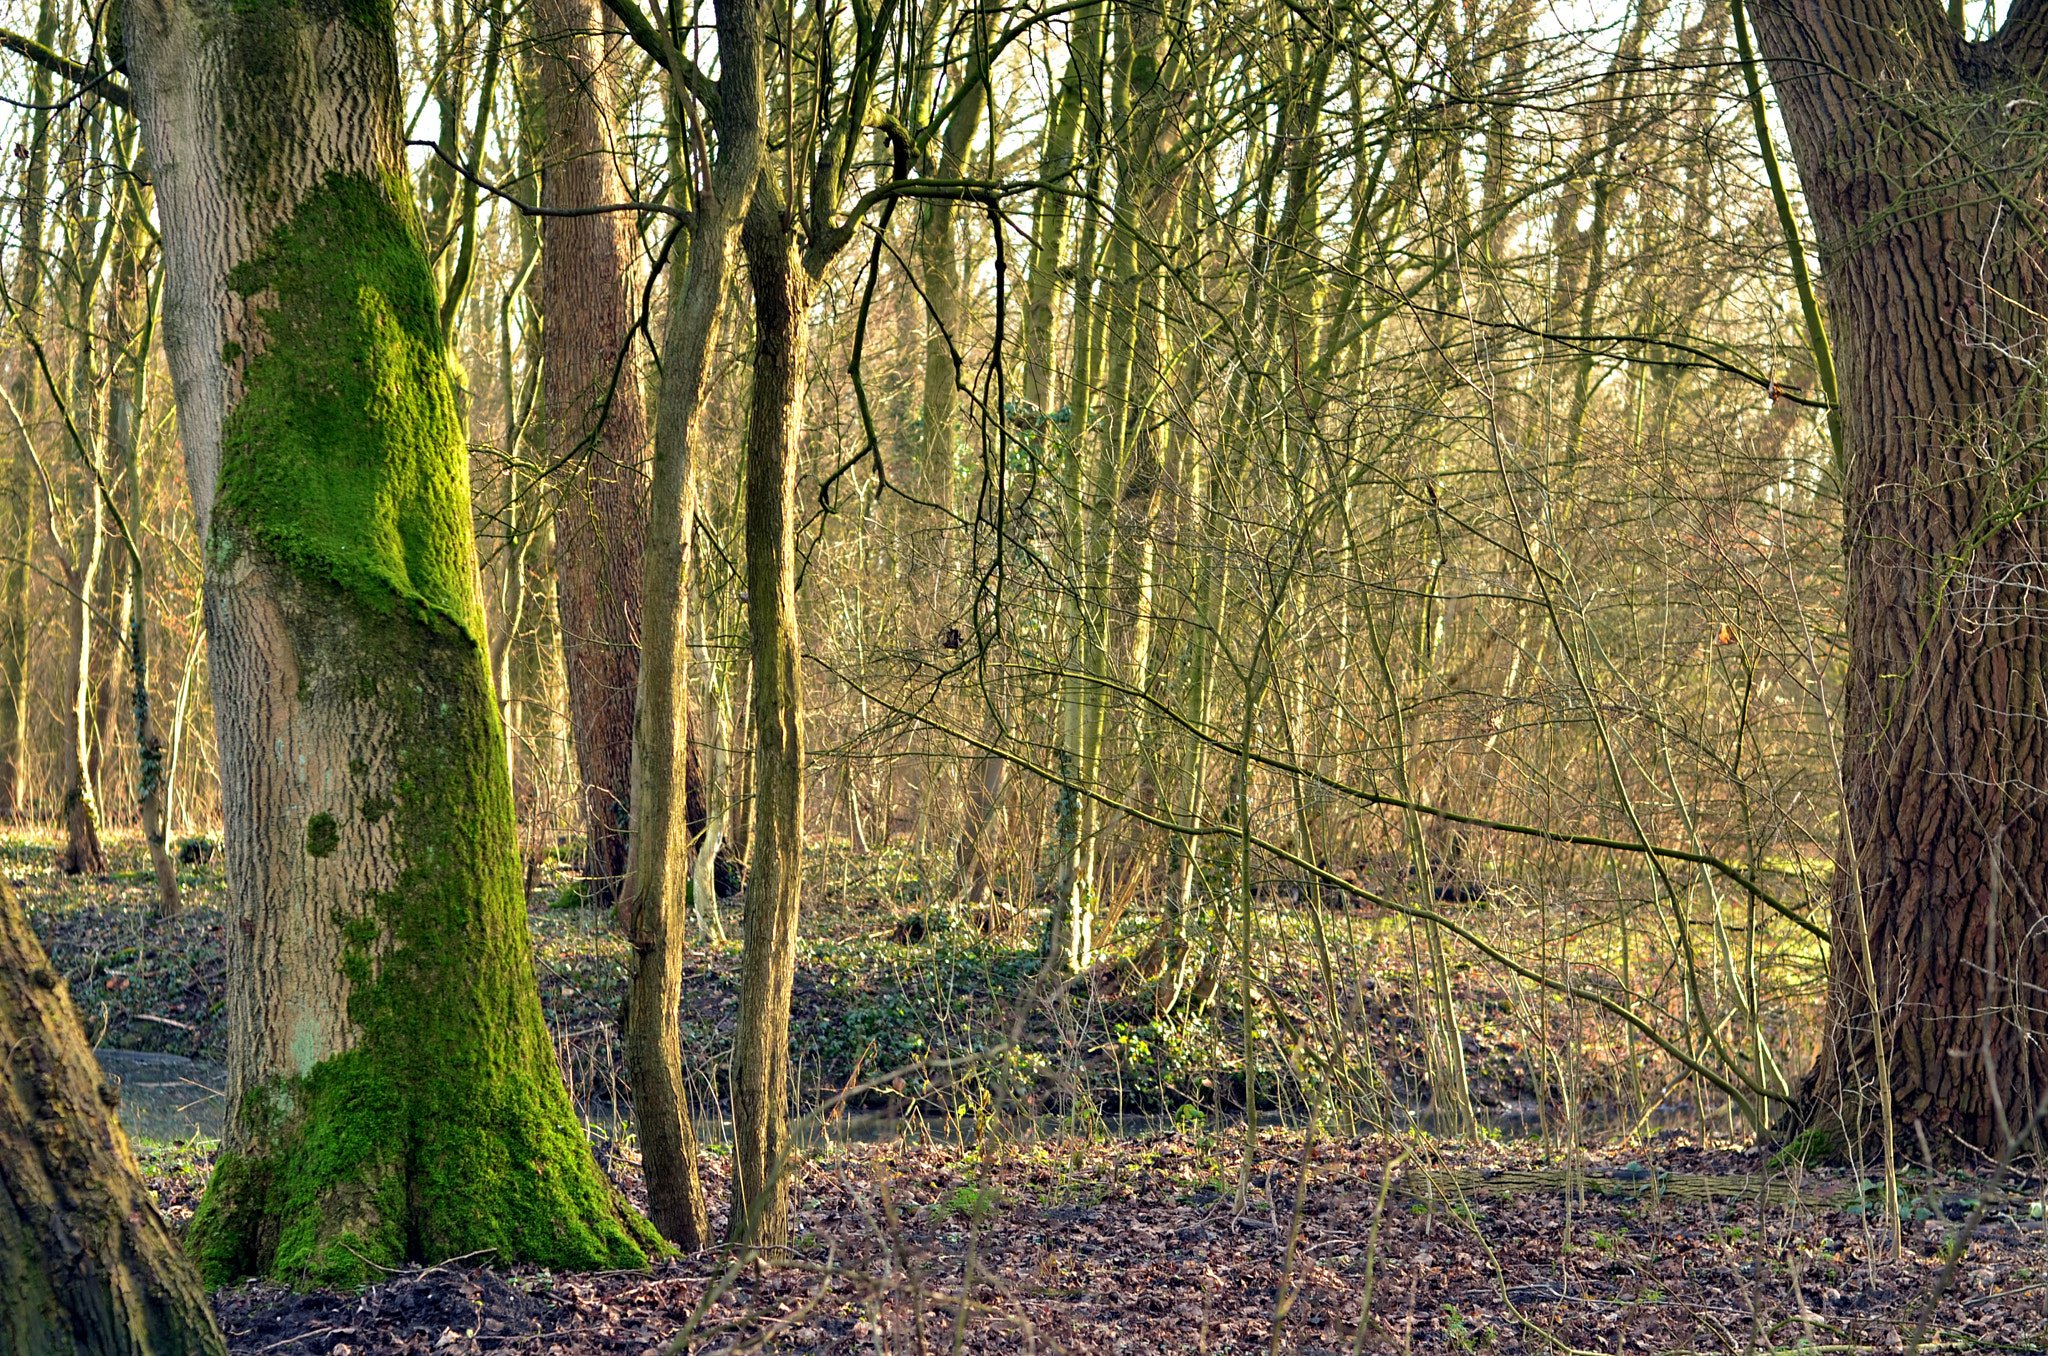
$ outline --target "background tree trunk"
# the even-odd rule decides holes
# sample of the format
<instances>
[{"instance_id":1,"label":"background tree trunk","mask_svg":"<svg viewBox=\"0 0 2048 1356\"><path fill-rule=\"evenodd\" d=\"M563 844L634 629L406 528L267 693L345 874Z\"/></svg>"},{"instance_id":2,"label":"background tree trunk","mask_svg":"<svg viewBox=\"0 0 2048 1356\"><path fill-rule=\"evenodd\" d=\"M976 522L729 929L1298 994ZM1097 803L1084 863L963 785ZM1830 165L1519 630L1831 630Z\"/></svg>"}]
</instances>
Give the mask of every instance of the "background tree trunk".
<instances>
[{"instance_id":1,"label":"background tree trunk","mask_svg":"<svg viewBox=\"0 0 2048 1356\"><path fill-rule=\"evenodd\" d=\"M2026 163L2048 124L2040 102L2048 7L2023 0L1991 43L1965 44L1935 3L1842 4L1835 0L1771 0L1751 6L1817 230L1839 366L1849 456L1844 489L1849 659L1842 715L1843 831L1836 870L1828 1027L1795 1120L1865 1136L1878 1129L1885 1074L1897 1135L1918 1120L1932 1143L1998 1151L2048 1091L2048 818L2048 744L2040 696L2048 677L2048 619L2036 594L2048 522L2034 494L2014 492L2048 472L2038 355L2048 312L2048 277L2036 243L2047 215L2040 180L1991 168Z\"/></svg>"},{"instance_id":2,"label":"background tree trunk","mask_svg":"<svg viewBox=\"0 0 2048 1356\"><path fill-rule=\"evenodd\" d=\"M119 1095L104 1083L62 979L51 967L8 884L0 879L0 1048L8 1052L0 1076L0 1350L22 1356L223 1356L226 1349L197 1274L155 1208L115 1113Z\"/></svg>"},{"instance_id":3,"label":"background tree trunk","mask_svg":"<svg viewBox=\"0 0 2048 1356\"><path fill-rule=\"evenodd\" d=\"M638 1266L660 1241L596 1169L554 1059L534 979L501 729L486 669L464 440L442 350L436 295L403 168L395 43L389 12L208 2L131 6L127 47L156 182L166 261L165 331L195 512L207 543L205 594L226 831L229 1107L222 1151L190 1238L205 1273L218 1282L263 1272L305 1283L356 1283L401 1262L480 1251L562 1267Z\"/></svg>"},{"instance_id":4,"label":"background tree trunk","mask_svg":"<svg viewBox=\"0 0 2048 1356\"><path fill-rule=\"evenodd\" d=\"M6 491L0 498L0 586L0 822L16 822L29 815L31 769L29 667L30 558L34 548L34 502L38 489L29 449L23 439L14 438L8 464ZM20 229L12 290L18 325L36 326L41 308L44 233L48 184L51 75L39 66L29 79L29 101L38 106L30 115L20 203ZM25 344L15 343L7 379L16 411L26 420L33 418L36 381L33 358ZM52 0L42 0L34 40L47 47L56 37L57 10Z\"/></svg>"},{"instance_id":5,"label":"background tree trunk","mask_svg":"<svg viewBox=\"0 0 2048 1356\"><path fill-rule=\"evenodd\" d=\"M87 483L89 505L83 517L80 540L66 569L64 609L68 628L68 666L61 769L64 787L63 812L65 844L59 868L68 874L103 874L109 869L99 834L100 812L94 777L94 723L93 602L105 555L104 504L97 488Z\"/></svg>"},{"instance_id":6,"label":"background tree trunk","mask_svg":"<svg viewBox=\"0 0 2048 1356\"><path fill-rule=\"evenodd\" d=\"M588 839L585 890L595 906L615 906L627 869L634 712L638 686L643 541L647 528L648 430L633 339L637 305L632 218L623 212L546 218L542 222L542 341L548 464L559 467L556 568L572 733L584 789ZM620 201L624 196L610 143L613 94L596 0L537 0L532 15L546 126L542 200L547 208L576 208Z\"/></svg>"}]
</instances>

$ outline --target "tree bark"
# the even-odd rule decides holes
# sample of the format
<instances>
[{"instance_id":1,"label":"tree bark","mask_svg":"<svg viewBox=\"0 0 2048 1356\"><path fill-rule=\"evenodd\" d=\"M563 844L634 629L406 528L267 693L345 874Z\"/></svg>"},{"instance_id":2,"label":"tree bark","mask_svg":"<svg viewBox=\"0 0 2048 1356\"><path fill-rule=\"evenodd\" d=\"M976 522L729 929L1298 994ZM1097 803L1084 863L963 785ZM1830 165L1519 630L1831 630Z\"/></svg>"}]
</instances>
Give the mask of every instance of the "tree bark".
<instances>
[{"instance_id":1,"label":"tree bark","mask_svg":"<svg viewBox=\"0 0 2048 1356\"><path fill-rule=\"evenodd\" d=\"M129 63L156 184L165 255L164 328L197 524L206 544L205 600L227 854L229 1123L190 1244L211 1281L264 1273L299 1283L359 1284L391 1266L467 1253L574 1268L640 1266L660 1241L596 1169L554 1059L534 980L502 736L486 666L464 440L440 338L438 303L404 169L394 27L388 6L247 6L236 0L147 0L127 6Z\"/></svg>"},{"instance_id":2,"label":"tree bark","mask_svg":"<svg viewBox=\"0 0 2048 1356\"><path fill-rule=\"evenodd\" d=\"M789 1019L799 910L804 748L801 682L795 604L795 489L807 359L806 315L813 279L800 261L780 204L765 185L757 190L741 235L752 283L756 325L753 384L746 452L745 531L753 683L754 777L740 998L732 1067L735 1139L729 1235L737 1245L776 1246L788 1237L787 1124Z\"/></svg>"},{"instance_id":3,"label":"tree bark","mask_svg":"<svg viewBox=\"0 0 2048 1356\"><path fill-rule=\"evenodd\" d=\"M0 1049L8 1052L0 1076L0 1350L20 1356L224 1356L226 1348L196 1271L158 1214L114 1111L120 1095L103 1081L63 981L50 965L7 882L0 880Z\"/></svg>"},{"instance_id":4,"label":"tree bark","mask_svg":"<svg viewBox=\"0 0 2048 1356\"><path fill-rule=\"evenodd\" d=\"M2039 997L2048 982L2048 742L2041 724L2042 685L2048 681L2048 618L2036 595L2048 518L2027 486L2047 471L2040 372L2048 284L2037 242L2047 204L2030 159L2047 124L2041 101L2048 5L2022 0L1991 42L1963 42L1934 0L1771 0L1751 6L1814 220L1834 331L1848 454L1844 488L1849 654L1841 721L1844 817L1835 878L1830 989L1823 1049L1790 1119L1851 1138L1872 1137L1886 1108L1896 1135L1919 1121L1932 1144L1999 1151L2048 1091L2048 1024Z\"/></svg>"},{"instance_id":5,"label":"tree bark","mask_svg":"<svg viewBox=\"0 0 2048 1356\"><path fill-rule=\"evenodd\" d=\"M556 467L558 600L573 739L584 789L587 829L586 892L595 906L615 907L627 870L634 715L638 686L643 540L647 531L649 433L633 344L637 302L632 218L622 212L546 218L542 222L542 337L548 464ZM546 124L542 206L562 210L616 202L625 197L611 148L612 77L605 59L598 0L537 0L532 15Z\"/></svg>"},{"instance_id":6,"label":"tree bark","mask_svg":"<svg viewBox=\"0 0 2048 1356\"><path fill-rule=\"evenodd\" d=\"M631 799L637 811L621 918L634 949L624 1040L652 1218L667 1238L692 1251L710 1246L708 1212L698 1171L697 1148L681 1078L679 1007L693 861L692 838L703 822L703 806L692 807L688 701L690 544L696 513L695 466L706 375L717 337L734 249L751 200L761 158L763 82L759 59L760 37L756 0L717 0L720 87L717 158L696 194L696 218L686 265L674 287L666 331L643 581L642 656Z\"/></svg>"}]
</instances>

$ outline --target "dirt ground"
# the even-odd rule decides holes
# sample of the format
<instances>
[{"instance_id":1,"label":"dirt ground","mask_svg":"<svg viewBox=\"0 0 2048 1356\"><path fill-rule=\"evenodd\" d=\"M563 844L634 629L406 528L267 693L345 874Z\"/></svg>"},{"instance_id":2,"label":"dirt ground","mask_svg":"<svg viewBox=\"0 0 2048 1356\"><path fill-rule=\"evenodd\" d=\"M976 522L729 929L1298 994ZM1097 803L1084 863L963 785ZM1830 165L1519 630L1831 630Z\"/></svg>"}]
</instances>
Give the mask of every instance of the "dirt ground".
<instances>
[{"instance_id":1,"label":"dirt ground","mask_svg":"<svg viewBox=\"0 0 2048 1356\"><path fill-rule=\"evenodd\" d=\"M1203 1352L1879 1352L1921 1350L2041 1351L2048 1328L2048 1247L2019 1180L1999 1192L1963 1175L1908 1175L1903 1255L1892 1256L1889 1234L1855 1205L1859 1181L1842 1171L1773 1169L1761 1153L1666 1132L1653 1143L1574 1156L1591 1189L1459 1190L1446 1171L1554 1168L1557 1156L1530 1142L1456 1145L1414 1137L1317 1138L1305 1190L1299 1181L1304 1132L1262 1131L1240 1212L1243 1133L1190 1131L1145 1141L996 1143L982 1151L950 1145L866 1144L824 1149L805 1165L794 1193L796 1245L781 1266L737 1267L718 1253L664 1261L648 1272L579 1275L489 1270L478 1257L396 1274L358 1294L291 1291L263 1281L217 1292L215 1306L235 1352L281 1356L525 1352L546 1356L655 1352ZM1677 1199L1659 1186L1686 1173L1777 1182L1771 1198ZM172 1219L187 1218L206 1164L191 1155L154 1179ZM620 1155L611 1170L629 1195L640 1189L633 1163ZM707 1174L717 1223L726 1183L715 1158ZM1953 1268L1947 1251L1980 1213Z\"/></svg>"}]
</instances>

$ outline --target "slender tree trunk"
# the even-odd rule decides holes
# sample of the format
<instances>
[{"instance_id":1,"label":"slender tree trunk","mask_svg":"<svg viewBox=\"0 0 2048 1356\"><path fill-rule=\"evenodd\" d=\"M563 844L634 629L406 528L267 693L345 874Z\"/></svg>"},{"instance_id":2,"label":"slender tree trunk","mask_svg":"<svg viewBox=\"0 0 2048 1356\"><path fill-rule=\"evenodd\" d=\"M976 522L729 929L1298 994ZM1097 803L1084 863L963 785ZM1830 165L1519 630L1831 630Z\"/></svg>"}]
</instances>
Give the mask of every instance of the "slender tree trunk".
<instances>
[{"instance_id":1,"label":"slender tree trunk","mask_svg":"<svg viewBox=\"0 0 2048 1356\"><path fill-rule=\"evenodd\" d=\"M2048 1094L2048 747L2040 692L2048 677L2048 617L2036 597L2048 520L2030 486L2048 471L2042 436L2048 408L2038 367L2048 295L2038 244L2048 203L2029 157L2048 126L2040 95L2048 53L2048 4L2020 0L1991 42L1963 42L1938 6L1772 0L1751 5L1761 53L1769 62L1815 227L1830 307L1848 451L1844 498L1849 653L1841 716L1842 834L1835 877L1829 1000L1822 1052L1791 1119L1862 1139L1887 1128L1910 1145L1915 1121L1936 1147L1961 1142L1996 1154Z\"/></svg>"},{"instance_id":2,"label":"slender tree trunk","mask_svg":"<svg viewBox=\"0 0 2048 1356\"><path fill-rule=\"evenodd\" d=\"M723 943L726 939L717 890L717 867L725 843L732 804L730 777L733 763L730 679L708 645L701 598L694 620L696 663L704 675L702 687L705 716L702 742L708 757L703 784L705 789L704 828L696 846L691 869L690 894L692 914L699 931L708 940Z\"/></svg>"},{"instance_id":3,"label":"slender tree trunk","mask_svg":"<svg viewBox=\"0 0 2048 1356\"><path fill-rule=\"evenodd\" d=\"M9 1053L0 1070L0 1349L21 1356L225 1356L226 1345L209 1308L199 1275L159 1215L114 1111L120 1096L103 1081L63 980L55 973L6 881L0 881L0 1046Z\"/></svg>"},{"instance_id":4,"label":"slender tree trunk","mask_svg":"<svg viewBox=\"0 0 2048 1356\"><path fill-rule=\"evenodd\" d=\"M70 665L66 694L63 815L67 842L59 866L70 874L101 874L109 869L99 834L101 811L99 784L101 740L100 678L95 651L95 612L105 615L112 597L111 574L104 572L107 540L106 500L100 485L111 469L104 464L96 417L94 315L105 254L94 243L102 234L89 227L72 233L67 264L76 289L69 299L76 309L71 321L78 339L73 345L66 397L70 413L65 435L73 480L85 502L77 529L80 539L66 567L66 610ZM78 221L97 222L106 204L97 183L67 204ZM97 128L90 124L82 142L91 151L98 151Z\"/></svg>"},{"instance_id":5,"label":"slender tree trunk","mask_svg":"<svg viewBox=\"0 0 2048 1356\"><path fill-rule=\"evenodd\" d=\"M922 409L924 439L921 463L924 496L950 514L957 449L956 409L963 335L961 307L962 281L956 227L957 199L931 197L923 205L917 243L927 314ZM937 174L944 179L961 179L984 107L986 83L972 75L970 85L948 119L942 138Z\"/></svg>"},{"instance_id":6,"label":"slender tree trunk","mask_svg":"<svg viewBox=\"0 0 2048 1356\"><path fill-rule=\"evenodd\" d=\"M627 870L634 713L638 687L643 543L647 530L649 432L633 349L637 302L633 222L622 212L542 219L542 344L549 465L559 466L556 571L572 733L583 784L587 825L586 888L594 905L615 905ZM616 202L625 197L610 144L613 97L597 0L537 0L532 16L546 125L543 206L566 209Z\"/></svg>"},{"instance_id":7,"label":"slender tree trunk","mask_svg":"<svg viewBox=\"0 0 2048 1356\"><path fill-rule=\"evenodd\" d=\"M63 815L66 841L59 867L67 874L103 874L109 868L99 834L100 811L93 778L94 701L93 602L105 553L104 504L98 489L88 484L89 506L74 562L66 572L64 608L68 629L68 672L61 769L64 787Z\"/></svg>"},{"instance_id":8,"label":"slender tree trunk","mask_svg":"<svg viewBox=\"0 0 2048 1356\"><path fill-rule=\"evenodd\" d=\"M248 6L234 0L131 4L127 50L156 184L165 260L164 329L197 525L207 543L205 593L226 842L228 1116L222 1151L189 1239L204 1272L217 1283L262 1273L301 1283L357 1284L401 1263L475 1253L571 1268L637 1267L660 1241L596 1169L554 1058L534 980L502 737L486 665L464 440L440 340L438 303L404 169L395 35L388 8Z\"/></svg>"},{"instance_id":9,"label":"slender tree trunk","mask_svg":"<svg viewBox=\"0 0 2048 1356\"><path fill-rule=\"evenodd\" d=\"M1065 428L1050 407L1053 397L1054 299L1058 286L1067 204L1067 193L1048 186L1035 195L1023 307L1023 399L1029 436L1046 454ZM1083 82L1092 70L1099 39L1102 7L1098 4L1081 9L1066 69L1050 113L1038 176L1046 185L1062 185L1072 171L1075 138L1083 104ZM959 840L956 845L957 890L966 903L981 904L988 896L991 868L985 840L990 823L1001 803L1008 775L1008 761L994 752L976 758ZM992 719L987 730L992 744L1002 736L1000 726Z\"/></svg>"},{"instance_id":10,"label":"slender tree trunk","mask_svg":"<svg viewBox=\"0 0 2048 1356\"><path fill-rule=\"evenodd\" d=\"M736 246L759 172L763 91L756 0L718 0L720 89L718 158L696 195L696 228L672 297L666 334L642 594L645 603L638 715L634 742L632 804L638 808L621 917L634 950L624 1037L651 1212L664 1236L693 1251L710 1245L708 1217L681 1071L679 1007L691 880L693 830L701 828L704 807L689 805L692 776L689 734L689 600L699 414Z\"/></svg>"},{"instance_id":11,"label":"slender tree trunk","mask_svg":"<svg viewBox=\"0 0 2048 1356\"><path fill-rule=\"evenodd\" d=\"M746 458L745 544L753 676L754 778L739 1014L733 1059L734 1144L730 1235L737 1244L773 1246L788 1237L787 1128L789 1016L799 907L804 748L801 680L795 606L795 488L807 358L806 312L813 280L796 257L794 240L774 196L758 189L742 233L755 303L755 359Z\"/></svg>"},{"instance_id":12,"label":"slender tree trunk","mask_svg":"<svg viewBox=\"0 0 2048 1356\"><path fill-rule=\"evenodd\" d=\"M109 464L120 467L128 489L121 533L129 581L125 653L130 677L129 698L137 755L136 806L158 889L157 917L170 918L183 907L174 863L168 850L166 749L155 719L150 681L147 576L142 553L143 516L147 508L141 441L157 296L149 265L150 243L145 229L148 189L133 184L124 196L122 236L109 329L110 345L119 356L109 403Z\"/></svg>"},{"instance_id":13,"label":"slender tree trunk","mask_svg":"<svg viewBox=\"0 0 2048 1356\"><path fill-rule=\"evenodd\" d=\"M31 505L37 489L28 447L16 441L9 460L6 491L0 498L0 596L0 822L18 822L30 814L30 703L28 662L30 581L28 562L33 549L35 515ZM18 325L37 325L42 302L43 232L48 191L49 133L52 76L37 66L29 79L30 125L22 182L18 250L12 290ZM10 385L15 407L25 420L32 418L36 385L33 360L25 344L16 343L11 359ZM55 39L58 15L54 0L41 0L35 40L47 49Z\"/></svg>"}]
</instances>

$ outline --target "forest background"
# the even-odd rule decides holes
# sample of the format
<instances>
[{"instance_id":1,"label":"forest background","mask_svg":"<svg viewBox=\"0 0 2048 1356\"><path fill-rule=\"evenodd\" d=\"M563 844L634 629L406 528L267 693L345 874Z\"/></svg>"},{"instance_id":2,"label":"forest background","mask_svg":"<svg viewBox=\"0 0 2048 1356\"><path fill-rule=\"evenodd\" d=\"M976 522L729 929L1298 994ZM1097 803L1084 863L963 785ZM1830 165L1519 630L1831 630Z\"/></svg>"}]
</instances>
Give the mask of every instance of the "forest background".
<instances>
[{"instance_id":1,"label":"forest background","mask_svg":"<svg viewBox=\"0 0 2048 1356\"><path fill-rule=\"evenodd\" d=\"M897 17L890 107L919 129L916 174L972 190L870 205L808 307L796 542L813 889L921 909L1078 969L1118 959L1146 991L1151 1044L1202 1044L1171 1024L1250 995L1265 967L1320 947L1292 1014L1322 1063L1308 1075L1245 1034L1243 1051L1281 1082L1371 1082L1341 1060L1371 1033L1369 976L1400 968L1403 1103L1465 1104L1467 1028L1499 1015L1542 1055L1514 1092L1573 1085L1553 1023L1605 1022L1639 1112L1694 1061L1780 1094L1812 1058L1838 792L1834 717L1842 660L1839 481L1799 292L1724 5L1574 14L1517 2L1392 13L920 10ZM631 697L639 543L676 223L693 131L616 13L412 6L398 15L416 186L468 427L477 542L530 886L576 867L567 900L609 906L624 874L621 699ZM19 823L67 822L66 867L99 868L94 832L141 826L144 787L177 847L217 833L219 810L196 538L154 326L159 255L135 190L136 126L126 111L17 60L8 255L6 568L0 574L0 811ZM734 270L728 323L705 382L689 646L694 744L726 890L746 857L751 776L742 489L751 348L744 270ZM561 243L610 300L550 319L537 203L550 143L548 24L595 53L575 134L599 138L617 228ZM604 446L548 412L547 325L607 382ZM93 66L104 15L52 2L10 16L10 28ZM145 647L159 752L138 759L128 635ZM1368 913L1312 863L1405 910ZM1658 867L1643 842L1693 858Z\"/></svg>"},{"instance_id":2,"label":"forest background","mask_svg":"<svg viewBox=\"0 0 2048 1356\"><path fill-rule=\"evenodd\" d=\"M1775 124L1723 4L1648 3L1586 14L1516 1L1421 8L811 7L773 34L764 165L809 232L795 341L793 594L803 716L804 982L829 991L797 1023L796 1107L923 1056L979 1055L967 1079L872 1089L868 1104L1072 1118L1269 1106L1376 1125L1425 1113L1469 1129L1497 1114L1636 1127L1672 1109L1763 1132L1818 1051L1839 813L1845 641L1841 436L1798 198L1770 157ZM619 946L601 937L629 879L642 574L677 278L704 218L707 130L669 75L716 64L710 28L623 2L401 6L395 17L414 188L465 431L485 620L531 902L543 944L572 917L581 971L544 981L560 1059L587 1102L608 1066ZM153 852L151 903L129 901L130 953L101 949L83 967L105 989L151 953L144 920L204 899L221 812L196 529L158 340L162 257L135 120L111 83L107 14L51 0L6 11L11 62L0 585L0 816L61 830L13 849L24 862L105 877L108 838L136 830ZM731 1005L739 951L730 902L754 833L758 620L746 529L749 436L760 428L758 281L733 266L703 373L682 656L692 743L691 943L703 957L683 1080L700 1111L730 1103ZM218 1012L197 988L176 1013L123 1010L118 1040L218 1054Z\"/></svg>"}]
</instances>

